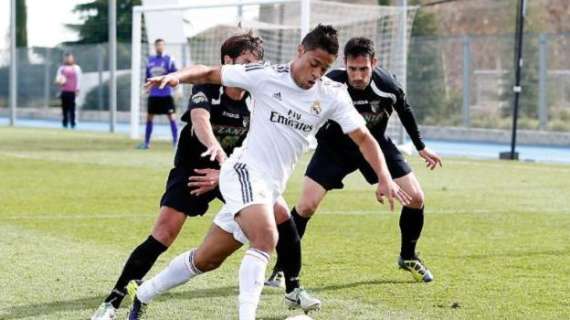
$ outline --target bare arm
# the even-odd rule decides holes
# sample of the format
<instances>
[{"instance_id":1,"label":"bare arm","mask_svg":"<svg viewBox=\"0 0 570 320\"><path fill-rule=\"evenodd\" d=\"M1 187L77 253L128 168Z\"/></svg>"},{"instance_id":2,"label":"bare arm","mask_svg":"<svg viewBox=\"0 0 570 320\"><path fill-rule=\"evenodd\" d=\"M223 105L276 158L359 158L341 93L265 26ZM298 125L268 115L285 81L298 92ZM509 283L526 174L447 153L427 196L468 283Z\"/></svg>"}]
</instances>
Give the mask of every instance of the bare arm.
<instances>
[{"instance_id":1,"label":"bare arm","mask_svg":"<svg viewBox=\"0 0 570 320\"><path fill-rule=\"evenodd\" d=\"M205 155L210 155L211 160L215 159L221 163L225 160L226 156L221 146L214 135L212 127L210 121L210 114L207 110L199 108L195 108L197 109L192 109L190 114L191 118L193 132L195 133L199 141L209 150L205 152Z\"/></svg>"},{"instance_id":2,"label":"bare arm","mask_svg":"<svg viewBox=\"0 0 570 320\"><path fill-rule=\"evenodd\" d=\"M168 74L163 76L153 77L147 80L145 87L147 90L158 85L159 88L163 88L167 85L174 87L181 83L196 84L221 84L221 66L216 66L212 67L201 65L192 65L176 72Z\"/></svg>"},{"instance_id":3,"label":"bare arm","mask_svg":"<svg viewBox=\"0 0 570 320\"><path fill-rule=\"evenodd\" d=\"M410 196L408 195L394 183L389 172L384 156L377 142L370 133L366 127L362 127L349 133L350 137L358 147L363 156L377 175L379 183L376 195L378 200L383 204L383 196L386 196L389 202L390 210L393 210L394 204L393 198L396 198L404 206L409 204L411 200Z\"/></svg>"}]
</instances>

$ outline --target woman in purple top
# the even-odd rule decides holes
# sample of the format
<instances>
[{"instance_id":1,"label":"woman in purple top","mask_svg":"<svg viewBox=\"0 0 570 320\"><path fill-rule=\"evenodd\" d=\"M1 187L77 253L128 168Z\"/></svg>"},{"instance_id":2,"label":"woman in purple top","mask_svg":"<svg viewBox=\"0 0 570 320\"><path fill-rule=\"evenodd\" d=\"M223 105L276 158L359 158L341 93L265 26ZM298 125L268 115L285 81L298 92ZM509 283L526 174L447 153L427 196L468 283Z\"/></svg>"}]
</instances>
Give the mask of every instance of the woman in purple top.
<instances>
[{"instance_id":1,"label":"woman in purple top","mask_svg":"<svg viewBox=\"0 0 570 320\"><path fill-rule=\"evenodd\" d=\"M75 116L75 101L76 97L79 93L81 76L81 69L75 62L73 54L67 53L64 57L64 61L57 71L56 82L60 87L61 92L60 94L62 105L62 112L63 116L62 123L63 127L67 129L69 124L72 129L76 127Z\"/></svg>"}]
</instances>

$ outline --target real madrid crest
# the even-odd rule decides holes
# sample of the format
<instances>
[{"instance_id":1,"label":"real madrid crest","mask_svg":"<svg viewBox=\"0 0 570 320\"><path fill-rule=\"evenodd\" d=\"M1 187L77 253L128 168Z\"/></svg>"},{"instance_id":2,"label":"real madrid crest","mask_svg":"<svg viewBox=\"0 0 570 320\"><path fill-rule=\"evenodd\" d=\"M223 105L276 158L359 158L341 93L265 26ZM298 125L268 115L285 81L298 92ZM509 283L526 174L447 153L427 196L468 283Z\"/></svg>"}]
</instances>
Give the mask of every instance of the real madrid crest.
<instances>
[{"instance_id":1,"label":"real madrid crest","mask_svg":"<svg viewBox=\"0 0 570 320\"><path fill-rule=\"evenodd\" d=\"M319 115L321 111L321 109L320 102L317 100L312 104L311 109L312 113L316 114L314 115Z\"/></svg>"}]
</instances>

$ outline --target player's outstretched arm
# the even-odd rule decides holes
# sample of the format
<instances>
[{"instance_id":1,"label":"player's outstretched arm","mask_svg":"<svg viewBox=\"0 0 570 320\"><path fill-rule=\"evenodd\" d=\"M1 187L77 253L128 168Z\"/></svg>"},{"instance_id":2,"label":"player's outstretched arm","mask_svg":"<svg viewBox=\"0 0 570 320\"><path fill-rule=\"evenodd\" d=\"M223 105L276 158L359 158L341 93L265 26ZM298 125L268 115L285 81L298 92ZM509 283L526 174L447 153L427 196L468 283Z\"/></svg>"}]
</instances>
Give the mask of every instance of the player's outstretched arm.
<instances>
[{"instance_id":1,"label":"player's outstretched arm","mask_svg":"<svg viewBox=\"0 0 570 320\"><path fill-rule=\"evenodd\" d=\"M201 65L192 65L176 72L161 76L149 78L145 84L145 89L149 90L154 87L163 88L168 85L175 88L179 83L198 84L221 84L221 66L216 66L212 67Z\"/></svg>"},{"instance_id":2,"label":"player's outstretched arm","mask_svg":"<svg viewBox=\"0 0 570 320\"><path fill-rule=\"evenodd\" d=\"M395 198L404 206L409 205L412 198L396 184L392 179L387 167L384 156L377 142L370 133L366 127L361 127L349 133L350 138L357 144L362 154L371 167L375 172L379 181L376 195L379 202L383 203L383 197L386 196L389 202L390 210L394 210L394 203L393 199Z\"/></svg>"}]
</instances>

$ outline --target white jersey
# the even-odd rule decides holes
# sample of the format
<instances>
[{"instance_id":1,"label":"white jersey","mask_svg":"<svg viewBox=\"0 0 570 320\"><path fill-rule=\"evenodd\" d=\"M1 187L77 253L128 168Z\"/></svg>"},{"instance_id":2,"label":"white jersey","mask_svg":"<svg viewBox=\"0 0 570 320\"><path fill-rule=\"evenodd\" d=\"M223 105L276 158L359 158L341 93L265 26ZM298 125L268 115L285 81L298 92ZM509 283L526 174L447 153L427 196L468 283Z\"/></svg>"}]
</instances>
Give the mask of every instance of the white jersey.
<instances>
[{"instance_id":1,"label":"white jersey","mask_svg":"<svg viewBox=\"0 0 570 320\"><path fill-rule=\"evenodd\" d=\"M243 88L251 94L254 102L250 120L250 128L242 147L235 150L228 161L244 163L249 167L263 174L274 188L278 188L278 192L283 192L288 178L300 156L308 147L311 139L327 120L335 120L346 134L365 126L365 121L353 106L345 85L323 77L310 90L302 89L294 81L290 72L290 65L272 65L252 64L248 65L223 65L221 73L223 86Z\"/></svg>"}]
</instances>

